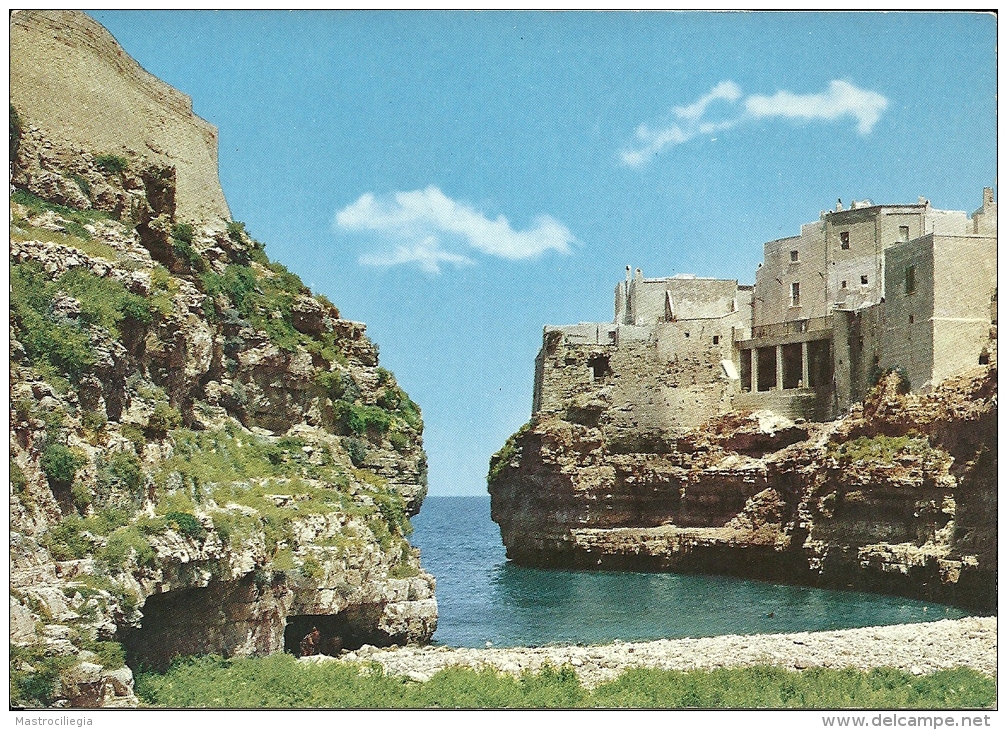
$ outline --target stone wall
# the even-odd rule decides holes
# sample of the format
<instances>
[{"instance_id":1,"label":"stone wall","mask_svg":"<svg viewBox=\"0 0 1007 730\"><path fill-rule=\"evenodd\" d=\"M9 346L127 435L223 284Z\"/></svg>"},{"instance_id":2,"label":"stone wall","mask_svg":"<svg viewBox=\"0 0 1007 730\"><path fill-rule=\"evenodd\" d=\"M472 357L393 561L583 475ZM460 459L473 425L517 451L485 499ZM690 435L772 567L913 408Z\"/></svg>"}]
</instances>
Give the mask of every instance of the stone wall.
<instances>
[{"instance_id":1,"label":"stone wall","mask_svg":"<svg viewBox=\"0 0 1007 730\"><path fill-rule=\"evenodd\" d=\"M739 310L737 281L706 278L684 275L655 279L645 279L641 269L636 269L635 275L624 282L620 282L616 289L615 323L648 327L666 321L719 318Z\"/></svg>"},{"instance_id":2,"label":"stone wall","mask_svg":"<svg viewBox=\"0 0 1007 730\"><path fill-rule=\"evenodd\" d=\"M934 381L938 382L960 371L965 367L977 365L987 349L991 335L991 303L995 298L997 286L997 241L995 237L959 236L936 236L934 242L935 269L939 275L935 283L934 308Z\"/></svg>"},{"instance_id":3,"label":"stone wall","mask_svg":"<svg viewBox=\"0 0 1007 730\"><path fill-rule=\"evenodd\" d=\"M752 311L752 325L756 326L774 323L825 316L829 310L826 299L826 283L824 275L826 261L824 228L821 222L802 225L800 236L786 238L765 243L763 263L756 271L754 300L755 306ZM796 282L799 286L799 304L793 305L792 286ZM793 251L798 256L794 261Z\"/></svg>"},{"instance_id":4,"label":"stone wall","mask_svg":"<svg viewBox=\"0 0 1007 730\"><path fill-rule=\"evenodd\" d=\"M102 26L80 11L15 11L10 17L10 99L26 129L36 128L92 155L116 154L176 168L177 181L177 213L183 220L211 222L230 218L229 211L217 174L217 129L193 113L190 98L146 72L120 48L113 37Z\"/></svg>"}]
</instances>

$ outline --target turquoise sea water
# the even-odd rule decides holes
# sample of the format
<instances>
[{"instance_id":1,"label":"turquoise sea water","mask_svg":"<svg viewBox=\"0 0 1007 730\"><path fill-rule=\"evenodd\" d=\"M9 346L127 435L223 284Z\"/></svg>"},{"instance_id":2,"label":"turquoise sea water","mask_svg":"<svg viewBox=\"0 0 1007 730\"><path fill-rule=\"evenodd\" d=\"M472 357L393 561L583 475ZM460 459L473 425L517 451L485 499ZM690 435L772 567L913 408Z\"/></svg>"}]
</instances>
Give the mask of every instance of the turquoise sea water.
<instances>
[{"instance_id":1,"label":"turquoise sea water","mask_svg":"<svg viewBox=\"0 0 1007 730\"><path fill-rule=\"evenodd\" d=\"M963 611L942 605L890 596L779 585L727 577L647 573L625 573L522 568L507 562L497 526L491 521L489 497L427 497L420 514L412 520L415 528L411 542L421 548L424 568L436 576L440 620L433 643L454 646L479 647L489 641L498 646L592 643L704 636L818 630L927 621L965 616Z\"/></svg>"}]
</instances>

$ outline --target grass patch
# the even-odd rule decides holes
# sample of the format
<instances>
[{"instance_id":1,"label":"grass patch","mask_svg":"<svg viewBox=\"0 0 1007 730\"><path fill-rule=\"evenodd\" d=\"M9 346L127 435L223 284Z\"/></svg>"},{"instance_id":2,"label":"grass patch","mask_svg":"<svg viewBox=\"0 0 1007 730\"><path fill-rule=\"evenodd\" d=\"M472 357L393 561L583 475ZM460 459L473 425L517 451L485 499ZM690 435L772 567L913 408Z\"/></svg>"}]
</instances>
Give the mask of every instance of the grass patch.
<instances>
[{"instance_id":1,"label":"grass patch","mask_svg":"<svg viewBox=\"0 0 1007 730\"><path fill-rule=\"evenodd\" d=\"M123 510L107 507L88 517L83 518L75 515L69 515L53 526L43 535L42 542L57 561L80 559L94 553L95 545L88 535L107 536L128 524L130 515Z\"/></svg>"},{"instance_id":2,"label":"grass patch","mask_svg":"<svg viewBox=\"0 0 1007 730\"><path fill-rule=\"evenodd\" d=\"M107 173L114 174L123 172L128 168L129 162L124 156L108 153L106 154L101 154L95 157L95 166Z\"/></svg>"},{"instance_id":3,"label":"grass patch","mask_svg":"<svg viewBox=\"0 0 1007 730\"><path fill-rule=\"evenodd\" d=\"M99 220L111 220L110 216L104 212L92 209L81 210L47 201L34 194L22 189L15 189L11 194L10 198L11 202L24 206L32 213L37 214L47 211L55 212L66 220L82 225Z\"/></svg>"},{"instance_id":4,"label":"grass patch","mask_svg":"<svg viewBox=\"0 0 1007 730\"><path fill-rule=\"evenodd\" d=\"M336 510L374 521L375 538L388 548L412 530L401 497L370 472L354 472L354 477L366 485L363 501L350 494L350 478L322 452L321 464L312 462L302 449L306 444L298 438L286 437L273 442L229 425L222 430L196 432L181 428L170 433L175 446L173 456L160 464L154 478L160 494L156 511L167 520L174 513L192 513L196 505L211 499L220 508L230 504L253 508L254 514L245 514L236 509L220 509L210 513L222 540L233 544L258 532L263 533L269 552L291 541L292 521L306 514L325 514Z\"/></svg>"},{"instance_id":5,"label":"grass patch","mask_svg":"<svg viewBox=\"0 0 1007 730\"><path fill-rule=\"evenodd\" d=\"M115 339L121 339L120 327L126 319L142 324L151 323L153 316L150 303L144 297L130 293L121 282L96 276L84 269L70 269L56 281L51 281L38 263L12 263L10 270L10 293L11 319L15 335L23 346L31 364L44 372L49 371L76 379L95 361L87 326L103 327ZM52 301L58 293L68 294L79 301L81 315L74 321L56 317L52 311Z\"/></svg>"},{"instance_id":6,"label":"grass patch","mask_svg":"<svg viewBox=\"0 0 1007 730\"><path fill-rule=\"evenodd\" d=\"M76 661L74 657L48 655L42 644L25 647L21 647L11 644L10 649L10 670L9 681L10 703L12 707L43 707L52 703L58 686L60 674L69 669Z\"/></svg>"},{"instance_id":7,"label":"grass patch","mask_svg":"<svg viewBox=\"0 0 1007 730\"><path fill-rule=\"evenodd\" d=\"M345 433L351 433L359 436L370 435L381 437L389 431L393 422L392 414L380 407L374 406L359 405L338 400L334 405L335 419Z\"/></svg>"},{"instance_id":8,"label":"grass patch","mask_svg":"<svg viewBox=\"0 0 1007 730\"><path fill-rule=\"evenodd\" d=\"M506 441L502 448L491 457L489 470L487 478L488 482L493 482L499 477L503 470L517 454L517 442L531 429L531 423L529 422L520 427L518 431L511 435Z\"/></svg>"},{"instance_id":9,"label":"grass patch","mask_svg":"<svg viewBox=\"0 0 1007 730\"><path fill-rule=\"evenodd\" d=\"M377 665L362 669L337 663L302 665L288 654L260 658L225 660L215 656L177 661L165 674L142 673L137 676L136 692L146 704L169 707L275 708L318 707L345 708L597 708L601 707L670 708L985 708L997 701L994 679L969 669L952 669L921 677L889 668L868 671L816 669L798 672L771 667L758 667L682 672L653 669L633 669L589 692L580 684L572 667L550 668L516 677L491 671L451 668L440 671L426 684L384 674Z\"/></svg>"}]
</instances>

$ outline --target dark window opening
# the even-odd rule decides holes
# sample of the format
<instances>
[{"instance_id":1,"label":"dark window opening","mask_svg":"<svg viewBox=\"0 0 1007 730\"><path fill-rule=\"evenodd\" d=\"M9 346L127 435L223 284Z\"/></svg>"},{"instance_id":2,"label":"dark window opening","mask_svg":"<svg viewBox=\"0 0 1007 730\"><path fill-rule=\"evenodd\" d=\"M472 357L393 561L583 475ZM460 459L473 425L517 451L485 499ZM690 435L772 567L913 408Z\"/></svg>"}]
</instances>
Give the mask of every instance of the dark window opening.
<instances>
[{"instance_id":1,"label":"dark window opening","mask_svg":"<svg viewBox=\"0 0 1007 730\"><path fill-rule=\"evenodd\" d=\"M684 334L685 338L689 338L690 336L690 334L687 330Z\"/></svg>"},{"instance_id":2,"label":"dark window opening","mask_svg":"<svg viewBox=\"0 0 1007 730\"><path fill-rule=\"evenodd\" d=\"M841 249L848 250L850 247L850 236L848 231L844 231L840 233Z\"/></svg>"},{"instance_id":3,"label":"dark window opening","mask_svg":"<svg viewBox=\"0 0 1007 730\"><path fill-rule=\"evenodd\" d=\"M800 343L795 343L782 346L781 350L783 365L783 388L788 389L799 388L802 384L802 347Z\"/></svg>"},{"instance_id":4,"label":"dark window opening","mask_svg":"<svg viewBox=\"0 0 1007 730\"><path fill-rule=\"evenodd\" d=\"M808 342L808 360L809 364L808 381L808 387L817 387L831 384L831 373L830 344L828 339Z\"/></svg>"},{"instance_id":5,"label":"dark window opening","mask_svg":"<svg viewBox=\"0 0 1007 730\"><path fill-rule=\"evenodd\" d=\"M848 284L846 280L843 280L841 283L841 289L845 289L844 290L848 288Z\"/></svg>"},{"instance_id":6,"label":"dark window opening","mask_svg":"<svg viewBox=\"0 0 1007 730\"><path fill-rule=\"evenodd\" d=\"M751 360L754 350L741 350L740 371L741 387L744 392L750 392L752 389L752 382L751 373L752 375Z\"/></svg>"},{"instance_id":7,"label":"dark window opening","mask_svg":"<svg viewBox=\"0 0 1007 730\"><path fill-rule=\"evenodd\" d=\"M988 351L983 350L979 357L979 365L988 365L990 361L990 357Z\"/></svg>"},{"instance_id":8,"label":"dark window opening","mask_svg":"<svg viewBox=\"0 0 1007 730\"><path fill-rule=\"evenodd\" d=\"M715 345L719 344L720 339L719 335L714 335L712 339L713 340L713 344Z\"/></svg>"},{"instance_id":9,"label":"dark window opening","mask_svg":"<svg viewBox=\"0 0 1007 730\"><path fill-rule=\"evenodd\" d=\"M790 251L790 261L793 262L798 262L799 260L799 254L798 250L794 250Z\"/></svg>"},{"instance_id":10,"label":"dark window opening","mask_svg":"<svg viewBox=\"0 0 1007 730\"><path fill-rule=\"evenodd\" d=\"M867 285L868 283L868 276L866 275L861 275L860 279L861 283L861 285Z\"/></svg>"},{"instance_id":11,"label":"dark window opening","mask_svg":"<svg viewBox=\"0 0 1007 730\"><path fill-rule=\"evenodd\" d=\"M793 282L791 285L791 306L795 307L800 306L800 286L799 282Z\"/></svg>"},{"instance_id":12,"label":"dark window opening","mask_svg":"<svg viewBox=\"0 0 1007 730\"><path fill-rule=\"evenodd\" d=\"M912 324L914 323L914 315L910 314L909 317L909 323Z\"/></svg>"},{"instance_id":13,"label":"dark window opening","mask_svg":"<svg viewBox=\"0 0 1007 730\"><path fill-rule=\"evenodd\" d=\"M908 266L905 270L905 281L904 286L906 296L914 293L916 289L915 274L915 266Z\"/></svg>"},{"instance_id":14,"label":"dark window opening","mask_svg":"<svg viewBox=\"0 0 1007 730\"><path fill-rule=\"evenodd\" d=\"M606 355L597 355L588 359L588 366L591 368L594 380L600 380L606 378L612 375L609 357Z\"/></svg>"},{"instance_id":15,"label":"dark window opening","mask_svg":"<svg viewBox=\"0 0 1007 730\"><path fill-rule=\"evenodd\" d=\"M758 391L767 391L776 387L776 347L763 347L757 349L757 363L758 369L756 386Z\"/></svg>"}]
</instances>

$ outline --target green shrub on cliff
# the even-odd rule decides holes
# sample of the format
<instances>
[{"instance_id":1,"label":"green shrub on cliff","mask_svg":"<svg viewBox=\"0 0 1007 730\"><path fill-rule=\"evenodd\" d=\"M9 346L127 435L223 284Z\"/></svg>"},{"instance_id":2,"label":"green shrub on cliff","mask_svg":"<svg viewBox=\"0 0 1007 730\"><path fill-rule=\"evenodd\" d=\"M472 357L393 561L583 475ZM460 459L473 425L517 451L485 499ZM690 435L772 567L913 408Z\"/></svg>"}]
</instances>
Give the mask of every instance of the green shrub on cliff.
<instances>
[{"instance_id":1,"label":"green shrub on cliff","mask_svg":"<svg viewBox=\"0 0 1007 730\"><path fill-rule=\"evenodd\" d=\"M499 478L503 470L518 454L517 447L517 443L531 428L531 421L520 427L518 431L511 435L507 440L502 448L491 457L489 473L487 477L488 482L492 482Z\"/></svg>"},{"instance_id":2,"label":"green shrub on cliff","mask_svg":"<svg viewBox=\"0 0 1007 730\"><path fill-rule=\"evenodd\" d=\"M164 519L169 527L175 530L181 534L194 539L202 539L207 535L206 530L197 518L193 515L186 512L170 511L164 515Z\"/></svg>"},{"instance_id":3,"label":"green shrub on cliff","mask_svg":"<svg viewBox=\"0 0 1007 730\"><path fill-rule=\"evenodd\" d=\"M82 454L70 449L62 444L54 443L46 446L41 458L40 465L45 473L50 485L68 485L72 483L77 471L85 464L85 459Z\"/></svg>"},{"instance_id":4,"label":"green shrub on cliff","mask_svg":"<svg viewBox=\"0 0 1007 730\"><path fill-rule=\"evenodd\" d=\"M24 348L29 363L53 374L63 374L72 379L78 378L84 370L95 361L88 334L76 323L55 320L50 313L50 307L55 287L42 272L41 266L34 264L12 264L10 272L10 303L13 332Z\"/></svg>"},{"instance_id":5,"label":"green shrub on cliff","mask_svg":"<svg viewBox=\"0 0 1007 730\"><path fill-rule=\"evenodd\" d=\"M119 528L110 535L106 544L95 556L97 561L105 564L110 569L114 570L124 567L131 556L135 556L137 564L142 566L152 564L156 555L143 533L134 525L128 525Z\"/></svg>"},{"instance_id":6,"label":"green shrub on cliff","mask_svg":"<svg viewBox=\"0 0 1007 730\"><path fill-rule=\"evenodd\" d=\"M839 444L829 443L828 454L843 464L849 464L859 462L881 464L892 464L903 456L923 458L925 460L944 459L949 458L946 453L931 446L927 438L907 435L895 437L879 435L871 437L864 436Z\"/></svg>"},{"instance_id":7,"label":"green shrub on cliff","mask_svg":"<svg viewBox=\"0 0 1007 730\"><path fill-rule=\"evenodd\" d=\"M107 173L114 174L121 173L127 169L129 162L125 157L110 153L100 154L95 157L95 166Z\"/></svg>"},{"instance_id":8,"label":"green shrub on cliff","mask_svg":"<svg viewBox=\"0 0 1007 730\"><path fill-rule=\"evenodd\" d=\"M10 669L9 681L10 703L12 707L45 707L51 704L55 695L60 675L77 662L76 658L71 656L50 656L44 645L40 643L32 646L18 646L11 643L10 652Z\"/></svg>"},{"instance_id":9,"label":"green shrub on cliff","mask_svg":"<svg viewBox=\"0 0 1007 730\"><path fill-rule=\"evenodd\" d=\"M182 424L182 420L180 412L165 401L158 401L155 405L148 419L147 429L154 434L162 435L171 430L179 428Z\"/></svg>"},{"instance_id":10,"label":"green shrub on cliff","mask_svg":"<svg viewBox=\"0 0 1007 730\"><path fill-rule=\"evenodd\" d=\"M38 214L47 211L52 211L66 220L75 222L81 225L99 220L109 220L110 216L105 212L92 209L81 210L47 201L26 190L18 188L11 193L10 201L26 207L30 213Z\"/></svg>"},{"instance_id":11,"label":"green shrub on cliff","mask_svg":"<svg viewBox=\"0 0 1007 730\"><path fill-rule=\"evenodd\" d=\"M104 327L116 339L121 339L120 324L130 321L141 324L149 324L152 320L152 309L149 301L145 298L127 291L124 285L116 280L96 276L86 269L75 268L66 272L57 282L58 289L71 295L80 302L81 316L88 324Z\"/></svg>"},{"instance_id":12,"label":"green shrub on cliff","mask_svg":"<svg viewBox=\"0 0 1007 730\"><path fill-rule=\"evenodd\" d=\"M195 233L194 227L187 223L175 223L171 228L172 248L176 256L182 260L194 271L201 272L206 269L206 262L193 245L193 240Z\"/></svg>"},{"instance_id":13,"label":"green shrub on cliff","mask_svg":"<svg viewBox=\"0 0 1007 730\"><path fill-rule=\"evenodd\" d=\"M392 415L387 411L379 407L353 404L340 401L334 404L335 419L345 433L359 436L372 435L379 437L387 433L392 425Z\"/></svg>"},{"instance_id":14,"label":"green shrub on cliff","mask_svg":"<svg viewBox=\"0 0 1007 730\"><path fill-rule=\"evenodd\" d=\"M148 299L130 292L117 280L96 276L86 269L77 268L69 270L56 281L51 280L38 263L12 263L10 270L10 294L11 316L14 333L24 348L30 364L54 375L63 375L75 381L94 361L94 354L87 326L102 327L115 339L121 339L120 328L125 321L143 325L152 321L152 309ZM79 302L80 315L74 319L58 316L52 310L53 299L61 293L71 296Z\"/></svg>"}]
</instances>

